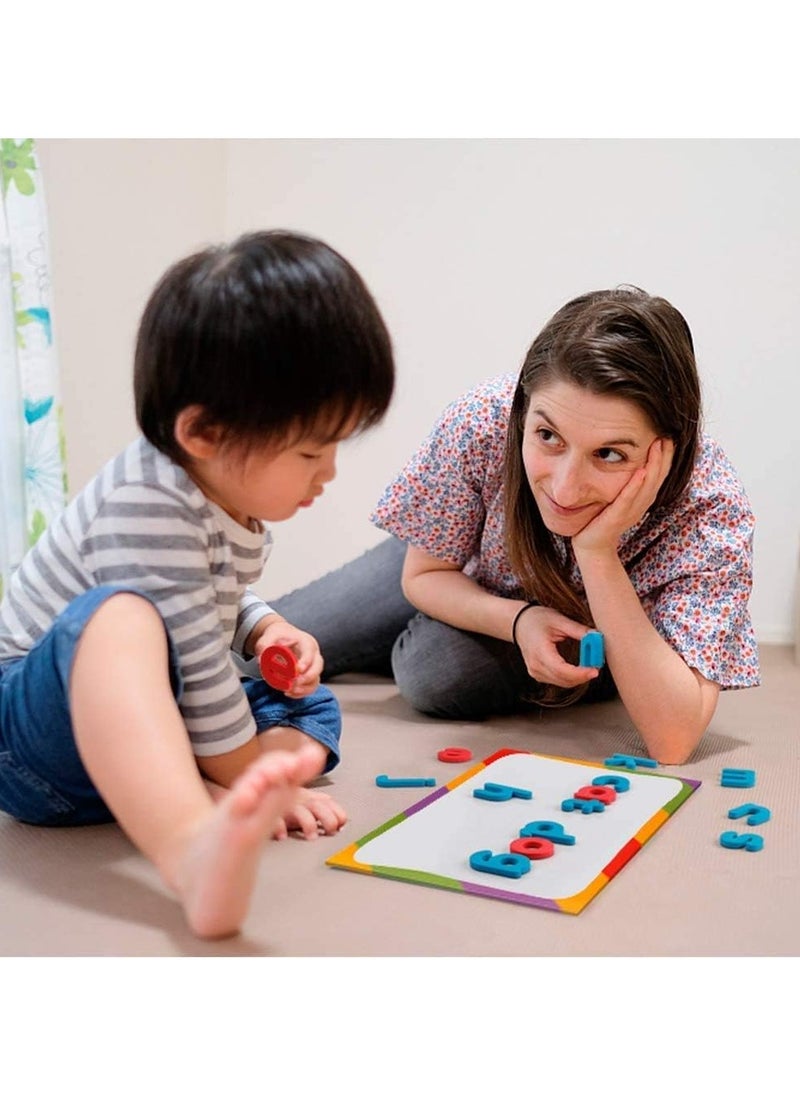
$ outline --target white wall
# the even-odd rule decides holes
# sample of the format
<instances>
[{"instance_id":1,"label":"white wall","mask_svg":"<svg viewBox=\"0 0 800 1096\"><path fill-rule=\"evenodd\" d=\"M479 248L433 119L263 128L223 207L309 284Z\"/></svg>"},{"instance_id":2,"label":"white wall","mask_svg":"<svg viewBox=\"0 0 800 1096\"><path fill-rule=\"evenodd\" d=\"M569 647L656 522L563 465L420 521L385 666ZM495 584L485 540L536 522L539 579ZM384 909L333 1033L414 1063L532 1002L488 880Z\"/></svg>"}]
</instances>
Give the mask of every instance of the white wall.
<instances>
[{"instance_id":1,"label":"white wall","mask_svg":"<svg viewBox=\"0 0 800 1096\"><path fill-rule=\"evenodd\" d=\"M102 464L137 435L132 393L133 350L139 317L150 291L167 266L183 254L223 237L225 142L212 140L58 140L36 140L42 169L50 233L54 336L60 364L70 491L74 495Z\"/></svg>"},{"instance_id":2,"label":"white wall","mask_svg":"<svg viewBox=\"0 0 800 1096\"><path fill-rule=\"evenodd\" d=\"M74 489L131 434L130 355L135 326L145 296L165 265L198 244L257 227L288 227L319 235L341 250L360 270L379 302L395 342L399 374L396 400L383 426L342 447L339 477L313 509L274 529L276 546L260 589L271 597L313 578L381 539L366 518L384 484L412 452L446 402L474 382L497 372L516 369L536 331L562 302L582 291L627 281L667 297L683 311L693 331L706 396L708 429L725 445L751 496L758 520L753 615L761 642L789 642L800 533L800 463L795 455L799 399L797 303L800 278L800 141L742 140L324 140L40 142L54 250L55 327L62 363L71 482Z\"/></svg>"},{"instance_id":3,"label":"white wall","mask_svg":"<svg viewBox=\"0 0 800 1096\"><path fill-rule=\"evenodd\" d=\"M628 281L665 296L684 312L693 330L706 395L708 428L724 444L750 492L758 519L753 613L762 641L789 641L792 631L791 601L800 537L800 463L796 455L800 398L798 290L800 283L800 141L504 141L327 140L230 143L226 227L231 234L255 224L283 225L317 233L342 250L361 270L380 302L395 340L400 378L397 399L387 425L342 452L340 479L313 511L277 531L277 548L264 587L274 594L320 573L378 539L365 518L381 487L420 440L445 402L476 380L517 366L537 329L560 304L581 291Z\"/></svg>"}]
</instances>

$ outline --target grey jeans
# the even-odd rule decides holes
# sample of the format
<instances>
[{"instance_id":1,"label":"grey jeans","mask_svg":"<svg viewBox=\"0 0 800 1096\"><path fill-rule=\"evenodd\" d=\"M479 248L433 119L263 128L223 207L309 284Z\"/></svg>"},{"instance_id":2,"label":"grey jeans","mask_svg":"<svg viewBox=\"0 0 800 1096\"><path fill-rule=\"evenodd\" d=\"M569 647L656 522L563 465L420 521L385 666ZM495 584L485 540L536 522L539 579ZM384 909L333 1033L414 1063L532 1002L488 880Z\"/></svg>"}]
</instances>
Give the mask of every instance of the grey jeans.
<instances>
[{"instance_id":1,"label":"grey jeans","mask_svg":"<svg viewBox=\"0 0 800 1096\"><path fill-rule=\"evenodd\" d=\"M324 681L349 672L394 676L400 692L414 708L429 715L458 720L480 720L530 707L531 701L523 698L536 688L517 649L509 642L457 629L417 612L401 593L401 574L406 545L391 537L340 568L283 597L269 600L272 607L294 625L316 636L325 662Z\"/></svg>"}]
</instances>

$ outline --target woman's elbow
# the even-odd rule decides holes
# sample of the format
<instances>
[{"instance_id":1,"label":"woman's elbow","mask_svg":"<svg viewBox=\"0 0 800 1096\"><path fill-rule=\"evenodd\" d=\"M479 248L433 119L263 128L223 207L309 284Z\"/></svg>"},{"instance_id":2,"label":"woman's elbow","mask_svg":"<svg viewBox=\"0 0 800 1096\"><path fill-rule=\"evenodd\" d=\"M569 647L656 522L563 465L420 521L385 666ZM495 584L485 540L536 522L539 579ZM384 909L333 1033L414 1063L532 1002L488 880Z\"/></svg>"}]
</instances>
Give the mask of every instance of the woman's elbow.
<instances>
[{"instance_id":1,"label":"woman's elbow","mask_svg":"<svg viewBox=\"0 0 800 1096\"><path fill-rule=\"evenodd\" d=\"M661 765L668 766L676 766L686 764L694 752L699 740L688 746L678 747L671 745L655 751L651 751L651 757Z\"/></svg>"},{"instance_id":2,"label":"woman's elbow","mask_svg":"<svg viewBox=\"0 0 800 1096\"><path fill-rule=\"evenodd\" d=\"M662 765L681 765L686 763L695 751L707 730L714 715L720 690L718 686L703 679L695 672L701 686L699 694L684 712L676 724L676 713L663 713L664 721L650 728L648 733L641 727L640 732L648 746L652 758Z\"/></svg>"},{"instance_id":3,"label":"woman's elbow","mask_svg":"<svg viewBox=\"0 0 800 1096\"><path fill-rule=\"evenodd\" d=\"M684 725L677 729L673 727L654 735L649 736L650 740L648 744L650 756L661 765L681 765L687 763L699 744L708 726L708 719L690 729Z\"/></svg>"}]
</instances>

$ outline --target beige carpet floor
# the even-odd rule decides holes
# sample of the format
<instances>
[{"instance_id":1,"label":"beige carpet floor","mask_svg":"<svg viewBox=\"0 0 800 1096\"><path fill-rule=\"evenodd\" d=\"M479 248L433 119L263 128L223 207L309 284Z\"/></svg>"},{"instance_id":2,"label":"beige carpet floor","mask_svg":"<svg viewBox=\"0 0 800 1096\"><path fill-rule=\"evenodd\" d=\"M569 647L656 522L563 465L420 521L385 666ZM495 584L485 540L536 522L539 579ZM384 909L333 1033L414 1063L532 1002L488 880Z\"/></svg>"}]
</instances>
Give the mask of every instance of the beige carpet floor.
<instances>
[{"instance_id":1,"label":"beige carpet floor","mask_svg":"<svg viewBox=\"0 0 800 1096\"><path fill-rule=\"evenodd\" d=\"M340 835L309 842L293 839L266 847L245 931L233 939L211 943L198 941L186 930L181 912L154 872L115 825L69 830L43 830L0 817L0 955L18 956L797 956L800 948L800 669L789 646L762 648L763 684L759 689L723 694L712 725L690 763L663 772L701 781L701 786L578 916L333 868L325 860L419 801L429 789L375 787L377 773L434 775L440 785L452 779L458 767L437 762L436 752L446 746L468 747L479 760L504 747L599 763L614 751L641 754L643 749L619 702L484 723L444 723L412 713L388 679L350 678L334 685L344 711L343 762L326 783L348 810L350 820ZM720 832L750 828L727 818L728 808L746 801L768 806L773 817L752 831L764 836L764 848L757 853L720 847ZM757 784L746 792L723 787L719 778L724 767L754 769Z\"/></svg>"}]
</instances>

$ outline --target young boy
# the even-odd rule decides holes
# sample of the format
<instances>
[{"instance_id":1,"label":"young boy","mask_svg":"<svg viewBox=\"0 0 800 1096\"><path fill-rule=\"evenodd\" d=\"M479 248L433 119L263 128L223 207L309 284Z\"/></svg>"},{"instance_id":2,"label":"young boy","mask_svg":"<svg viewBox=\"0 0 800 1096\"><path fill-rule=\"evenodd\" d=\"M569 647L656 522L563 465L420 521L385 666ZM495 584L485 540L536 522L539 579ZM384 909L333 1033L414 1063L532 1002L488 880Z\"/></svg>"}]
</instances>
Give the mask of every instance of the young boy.
<instances>
[{"instance_id":1,"label":"young boy","mask_svg":"<svg viewBox=\"0 0 800 1096\"><path fill-rule=\"evenodd\" d=\"M133 387L141 435L100 472L46 531L15 572L0 610L0 809L23 821L43 825L77 825L116 820L176 894L193 931L203 938L238 932L247 911L263 841L297 828L307 837L338 832L347 815L329 795L302 786L339 762L340 713L335 698L320 682L322 660L315 638L284 620L248 589L259 577L272 540L264 522L283 521L314 501L334 475L337 443L381 420L392 398L394 371L390 339L374 301L353 266L322 242L287 232L259 232L193 255L169 268L146 304L137 339ZM273 644L292 647L298 675L284 694L261 680L241 680L232 655L251 659Z\"/></svg>"}]
</instances>

